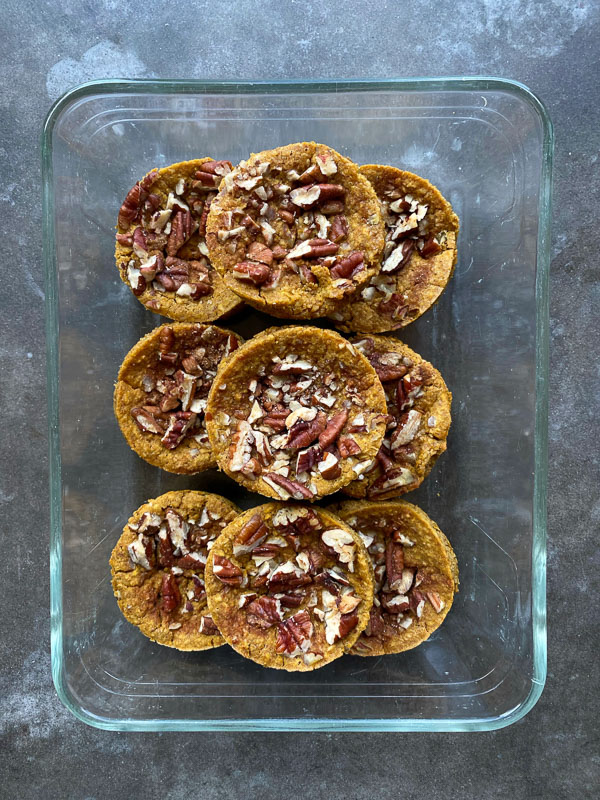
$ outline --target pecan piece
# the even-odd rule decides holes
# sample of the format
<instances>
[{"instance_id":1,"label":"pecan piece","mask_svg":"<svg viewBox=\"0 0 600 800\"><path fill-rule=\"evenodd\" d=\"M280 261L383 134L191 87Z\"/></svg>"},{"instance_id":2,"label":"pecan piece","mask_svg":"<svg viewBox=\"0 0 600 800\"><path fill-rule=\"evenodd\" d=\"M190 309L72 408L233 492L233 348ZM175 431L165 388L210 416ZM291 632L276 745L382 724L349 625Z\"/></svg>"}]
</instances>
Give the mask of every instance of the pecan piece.
<instances>
[{"instance_id":1,"label":"pecan piece","mask_svg":"<svg viewBox=\"0 0 600 800\"><path fill-rule=\"evenodd\" d=\"M302 603L304 598L300 595L287 593L282 593L277 595L277 599L280 601L281 605L287 608L295 608L299 607Z\"/></svg>"},{"instance_id":2,"label":"pecan piece","mask_svg":"<svg viewBox=\"0 0 600 800\"><path fill-rule=\"evenodd\" d=\"M322 448L318 445L314 445L306 450L299 451L296 463L296 473L298 474L309 471L315 464L321 460L323 453Z\"/></svg>"},{"instance_id":3,"label":"pecan piece","mask_svg":"<svg viewBox=\"0 0 600 800\"><path fill-rule=\"evenodd\" d=\"M228 467L233 472L239 472L247 461L250 459L251 450L254 437L250 424L244 420L239 420L237 427L236 432L233 436L229 451Z\"/></svg>"},{"instance_id":4,"label":"pecan piece","mask_svg":"<svg viewBox=\"0 0 600 800\"><path fill-rule=\"evenodd\" d=\"M277 432L284 430L286 426L285 422L290 412L286 409L281 410L279 409L273 409L262 419L262 424L270 427Z\"/></svg>"},{"instance_id":5,"label":"pecan piece","mask_svg":"<svg viewBox=\"0 0 600 800\"><path fill-rule=\"evenodd\" d=\"M378 305L378 310L383 314L390 317L395 320L402 320L406 315L409 309L402 295L395 292L387 299L381 301Z\"/></svg>"},{"instance_id":6,"label":"pecan piece","mask_svg":"<svg viewBox=\"0 0 600 800\"><path fill-rule=\"evenodd\" d=\"M310 639L314 629L309 614L306 610L301 610L283 622L279 623L278 627L276 645L276 652L285 654L290 656L297 655L308 650L310 646Z\"/></svg>"},{"instance_id":7,"label":"pecan piece","mask_svg":"<svg viewBox=\"0 0 600 800\"><path fill-rule=\"evenodd\" d=\"M292 259L302 258L307 259L319 258L333 255L338 252L339 246L333 242L327 239L317 238L303 241L287 254L287 258Z\"/></svg>"},{"instance_id":8,"label":"pecan piece","mask_svg":"<svg viewBox=\"0 0 600 800\"><path fill-rule=\"evenodd\" d=\"M341 458L346 458L352 455L355 455L361 452L361 448L352 435L346 435L344 436L340 436L337 442Z\"/></svg>"},{"instance_id":9,"label":"pecan piece","mask_svg":"<svg viewBox=\"0 0 600 800\"><path fill-rule=\"evenodd\" d=\"M197 171L222 177L232 171L232 163L227 160L213 160L204 162Z\"/></svg>"},{"instance_id":10,"label":"pecan piece","mask_svg":"<svg viewBox=\"0 0 600 800\"><path fill-rule=\"evenodd\" d=\"M330 238L333 242L339 242L347 235L349 228L347 218L343 215L336 215L332 220L329 234Z\"/></svg>"},{"instance_id":11,"label":"pecan piece","mask_svg":"<svg viewBox=\"0 0 600 800\"><path fill-rule=\"evenodd\" d=\"M116 236L116 241L120 244L124 246L132 247L133 243L133 236L130 234L119 234L119 232Z\"/></svg>"},{"instance_id":12,"label":"pecan piece","mask_svg":"<svg viewBox=\"0 0 600 800\"><path fill-rule=\"evenodd\" d=\"M256 512L242 528L234 541L234 555L239 555L250 552L258 545L264 541L268 534L268 530L260 514Z\"/></svg>"},{"instance_id":13,"label":"pecan piece","mask_svg":"<svg viewBox=\"0 0 600 800\"><path fill-rule=\"evenodd\" d=\"M153 170L140 181L136 183L128 193L120 209L118 217L118 225L121 230L126 230L132 222L138 218L142 204L148 195L148 190L158 177L158 170Z\"/></svg>"},{"instance_id":14,"label":"pecan piece","mask_svg":"<svg viewBox=\"0 0 600 800\"><path fill-rule=\"evenodd\" d=\"M370 361L375 370L379 378L382 383L398 380L408 373L408 367L404 365L386 365L378 362Z\"/></svg>"},{"instance_id":15,"label":"pecan piece","mask_svg":"<svg viewBox=\"0 0 600 800\"><path fill-rule=\"evenodd\" d=\"M276 473L271 472L264 476L281 487L293 497L298 500L306 499L310 499L314 496L312 491L298 482L290 480Z\"/></svg>"},{"instance_id":16,"label":"pecan piece","mask_svg":"<svg viewBox=\"0 0 600 800\"><path fill-rule=\"evenodd\" d=\"M154 417L153 414L141 407L135 407L131 409L130 413L139 428L143 431L162 435L165 430L163 423Z\"/></svg>"},{"instance_id":17,"label":"pecan piece","mask_svg":"<svg viewBox=\"0 0 600 800\"><path fill-rule=\"evenodd\" d=\"M220 633L211 615L203 615L200 621L199 632L206 635L214 635Z\"/></svg>"},{"instance_id":18,"label":"pecan piece","mask_svg":"<svg viewBox=\"0 0 600 800\"><path fill-rule=\"evenodd\" d=\"M354 251L347 257L336 262L332 267L330 271L333 278L341 278L346 279L351 278L358 272L364 268L364 260L363 253L359 251Z\"/></svg>"},{"instance_id":19,"label":"pecan piece","mask_svg":"<svg viewBox=\"0 0 600 800\"><path fill-rule=\"evenodd\" d=\"M300 421L294 424L290 432L286 448L292 450L298 450L307 447L313 443L325 430L327 426L327 420L326 416L323 412L319 411L314 419L309 422Z\"/></svg>"},{"instance_id":20,"label":"pecan piece","mask_svg":"<svg viewBox=\"0 0 600 800\"><path fill-rule=\"evenodd\" d=\"M395 248L383 263L381 269L381 273L388 274L393 274L397 272L408 263L414 249L414 241L409 239L405 239Z\"/></svg>"},{"instance_id":21,"label":"pecan piece","mask_svg":"<svg viewBox=\"0 0 600 800\"><path fill-rule=\"evenodd\" d=\"M266 629L281 621L283 616L281 609L281 601L267 596L262 596L250 602L247 607L247 620L250 625Z\"/></svg>"},{"instance_id":22,"label":"pecan piece","mask_svg":"<svg viewBox=\"0 0 600 800\"><path fill-rule=\"evenodd\" d=\"M402 446L409 444L415 437L420 429L421 421L421 414L412 408L411 410L403 414L398 421L398 425L392 434L390 446L393 454Z\"/></svg>"},{"instance_id":23,"label":"pecan piece","mask_svg":"<svg viewBox=\"0 0 600 800\"><path fill-rule=\"evenodd\" d=\"M247 251L247 255L252 262L259 262L268 266L272 264L274 255L272 250L268 247L258 242L255 241L250 244Z\"/></svg>"},{"instance_id":24,"label":"pecan piece","mask_svg":"<svg viewBox=\"0 0 600 800\"><path fill-rule=\"evenodd\" d=\"M181 597L176 578L171 574L165 574L162 578L161 588L160 592L162 599L162 607L166 613L170 613L178 607L181 601Z\"/></svg>"},{"instance_id":25,"label":"pecan piece","mask_svg":"<svg viewBox=\"0 0 600 800\"><path fill-rule=\"evenodd\" d=\"M269 587L274 588L284 587L288 589L297 588L308 584L312 582L310 577L291 561L287 561L277 566L270 574L268 578Z\"/></svg>"},{"instance_id":26,"label":"pecan piece","mask_svg":"<svg viewBox=\"0 0 600 800\"><path fill-rule=\"evenodd\" d=\"M442 611L445 606L445 602L441 598L437 592L431 591L426 592L426 596L436 612L438 614Z\"/></svg>"},{"instance_id":27,"label":"pecan piece","mask_svg":"<svg viewBox=\"0 0 600 800\"><path fill-rule=\"evenodd\" d=\"M331 417L327 422L326 426L319 435L319 445L324 449L335 442L340 434L348 418L348 409L343 409Z\"/></svg>"},{"instance_id":28,"label":"pecan piece","mask_svg":"<svg viewBox=\"0 0 600 800\"><path fill-rule=\"evenodd\" d=\"M423 258L428 258L440 252L443 249L432 234L423 241L418 243L419 252Z\"/></svg>"},{"instance_id":29,"label":"pecan piece","mask_svg":"<svg viewBox=\"0 0 600 800\"><path fill-rule=\"evenodd\" d=\"M162 439L161 437L161 442L167 449L172 450L176 448L183 440L187 432L195 422L198 417L195 413L187 411L178 411L171 415L171 419Z\"/></svg>"},{"instance_id":30,"label":"pecan piece","mask_svg":"<svg viewBox=\"0 0 600 800\"><path fill-rule=\"evenodd\" d=\"M225 557L215 554L213 564L213 574L223 583L230 586L242 586L244 583L244 575L241 569L234 564L231 560Z\"/></svg>"},{"instance_id":31,"label":"pecan piece","mask_svg":"<svg viewBox=\"0 0 600 800\"><path fill-rule=\"evenodd\" d=\"M192 218L190 210L181 210L176 212L172 218L171 225L171 230L168 237L167 252L168 256L175 256L180 248L188 241L192 234Z\"/></svg>"},{"instance_id":32,"label":"pecan piece","mask_svg":"<svg viewBox=\"0 0 600 800\"><path fill-rule=\"evenodd\" d=\"M403 546L395 543L394 541L389 541L386 548L386 571L388 584L391 590L395 592L402 582L402 575L404 568L404 553Z\"/></svg>"},{"instance_id":33,"label":"pecan piece","mask_svg":"<svg viewBox=\"0 0 600 800\"><path fill-rule=\"evenodd\" d=\"M162 328L159 335L159 343L158 345L160 354L168 353L172 352L172 349L175 342L175 335L172 327L167 325Z\"/></svg>"},{"instance_id":34,"label":"pecan piece","mask_svg":"<svg viewBox=\"0 0 600 800\"><path fill-rule=\"evenodd\" d=\"M234 266L232 271L235 277L239 280L248 281L257 285L261 285L268 281L271 275L271 271L267 265L263 263L251 261L243 261L238 263Z\"/></svg>"},{"instance_id":35,"label":"pecan piece","mask_svg":"<svg viewBox=\"0 0 600 800\"><path fill-rule=\"evenodd\" d=\"M370 612L369 621L364 631L364 636L371 637L378 636L384 633L385 627L383 617L379 608L373 607Z\"/></svg>"},{"instance_id":36,"label":"pecan piece","mask_svg":"<svg viewBox=\"0 0 600 800\"><path fill-rule=\"evenodd\" d=\"M207 196L204 202L201 215L199 221L198 231L200 236L203 237L206 235L206 224L211 205L213 200L214 200L214 196Z\"/></svg>"}]
</instances>

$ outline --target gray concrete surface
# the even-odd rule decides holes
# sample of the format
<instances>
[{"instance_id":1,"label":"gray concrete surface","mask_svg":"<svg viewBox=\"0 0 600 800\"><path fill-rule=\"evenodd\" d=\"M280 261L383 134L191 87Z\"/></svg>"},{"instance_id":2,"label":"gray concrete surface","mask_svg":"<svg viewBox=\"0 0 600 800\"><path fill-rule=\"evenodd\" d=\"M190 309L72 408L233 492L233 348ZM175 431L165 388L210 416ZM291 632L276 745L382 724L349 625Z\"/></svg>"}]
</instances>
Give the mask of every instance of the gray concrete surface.
<instances>
[{"instance_id":1,"label":"gray concrete surface","mask_svg":"<svg viewBox=\"0 0 600 800\"><path fill-rule=\"evenodd\" d=\"M600 196L600 114L598 100L600 37L600 7L590 0L486 0L455 3L341 0L337 3L289 0L172 3L63 0L59 2L4 1L1 51L0 222L3 232L0 357L3 420L0 496L2 527L0 648L1 690L0 797L5 798L172 798L302 797L319 798L507 798L585 798L597 796L600 771L598 748L598 532L600 517L598 438L598 310L600 303L597 233ZM262 78L408 76L483 74L522 79L545 101L554 120L557 135L551 308L552 374L550 398L549 601L549 672L546 690L535 709L521 722L498 733L450 735L266 734L124 734L92 730L74 719L57 700L50 677L48 597L48 513L39 142L40 127L52 101L74 84L99 77Z\"/></svg>"}]
</instances>

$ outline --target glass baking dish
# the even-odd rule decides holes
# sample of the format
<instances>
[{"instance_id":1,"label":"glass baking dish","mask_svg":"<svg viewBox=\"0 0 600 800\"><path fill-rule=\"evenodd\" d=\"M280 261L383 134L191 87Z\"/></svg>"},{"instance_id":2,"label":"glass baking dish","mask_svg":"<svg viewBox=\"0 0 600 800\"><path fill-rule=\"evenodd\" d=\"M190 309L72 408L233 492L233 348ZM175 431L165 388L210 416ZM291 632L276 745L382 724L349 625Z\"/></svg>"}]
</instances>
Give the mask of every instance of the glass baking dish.
<instances>
[{"instance_id":1,"label":"glass baking dish","mask_svg":"<svg viewBox=\"0 0 600 800\"><path fill-rule=\"evenodd\" d=\"M546 675L545 534L549 228L552 128L541 102L522 84L487 77L351 82L300 82L100 81L78 87L57 102L48 115L43 135L44 215L50 439L52 666L58 695L77 717L96 727L124 730L488 730L508 725L524 716L540 696ZM453 393L453 422L448 449L423 487L405 498L423 506L454 544L460 565L461 590L444 625L424 645L406 654L369 659L348 656L311 674L290 674L261 668L226 647L203 653L181 653L150 642L122 618L111 591L108 557L130 513L145 500L175 488L203 488L222 493L245 507L262 502L216 472L192 477L170 475L146 464L129 450L112 416L112 390L118 367L127 350L161 319L144 310L120 281L112 259L116 212L129 187L151 167L205 155L237 161L254 151L304 139L327 143L358 162L398 165L427 177L449 198L460 217L459 260L454 277L437 306L401 333L408 344L439 367ZM273 321L255 312L242 314L228 324L247 337Z\"/></svg>"}]
</instances>

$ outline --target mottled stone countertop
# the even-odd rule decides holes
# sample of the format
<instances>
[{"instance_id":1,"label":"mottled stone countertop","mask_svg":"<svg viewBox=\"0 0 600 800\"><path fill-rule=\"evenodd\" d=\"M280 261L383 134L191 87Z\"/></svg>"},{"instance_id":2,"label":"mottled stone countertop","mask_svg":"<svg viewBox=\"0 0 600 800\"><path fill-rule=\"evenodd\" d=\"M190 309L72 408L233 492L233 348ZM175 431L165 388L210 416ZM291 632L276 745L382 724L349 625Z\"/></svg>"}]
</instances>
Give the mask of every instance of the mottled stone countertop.
<instances>
[{"instance_id":1,"label":"mottled stone countertop","mask_svg":"<svg viewBox=\"0 0 600 800\"><path fill-rule=\"evenodd\" d=\"M600 202L600 68L600 5L593 0L425 2L382 0L318 2L311 0L172 3L62 0L6 0L3 10L0 158L0 218L3 230L0 360L3 424L0 499L3 520L2 611L0 650L0 796L17 800L83 798L232 798L243 797L376 798L576 799L598 796L600 771L598 744L598 588L600 506L598 358L600 291L597 233ZM493 734L127 734L95 730L76 720L59 702L51 682L49 647L48 494L39 136L50 104L70 87L90 79L108 77L243 78L392 77L430 75L492 75L522 80L544 101L554 121L556 136L551 294L550 471L548 555L549 665L546 689L536 707L521 722Z\"/></svg>"}]
</instances>

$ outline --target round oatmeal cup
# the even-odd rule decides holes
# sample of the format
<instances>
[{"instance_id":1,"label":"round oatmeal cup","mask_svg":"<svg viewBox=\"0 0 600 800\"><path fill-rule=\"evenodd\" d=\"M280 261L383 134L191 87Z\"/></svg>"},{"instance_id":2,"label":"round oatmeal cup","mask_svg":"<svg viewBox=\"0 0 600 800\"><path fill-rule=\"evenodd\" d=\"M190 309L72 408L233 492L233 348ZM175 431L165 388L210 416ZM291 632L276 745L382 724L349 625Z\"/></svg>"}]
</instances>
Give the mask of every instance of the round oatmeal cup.
<instances>
[{"instance_id":1,"label":"round oatmeal cup","mask_svg":"<svg viewBox=\"0 0 600 800\"><path fill-rule=\"evenodd\" d=\"M214 455L223 471L247 489L277 499L314 500L337 491L371 467L382 442L387 418L384 392L376 373L365 357L336 332L312 327L287 326L269 329L254 337L232 354L220 367L208 397L206 412L206 425Z\"/></svg>"},{"instance_id":2,"label":"round oatmeal cup","mask_svg":"<svg viewBox=\"0 0 600 800\"><path fill-rule=\"evenodd\" d=\"M451 607L459 584L457 560L449 541L436 524L418 507L403 501L372 502L366 501L346 501L329 509L359 533L372 561L375 579L375 594L368 624L350 652L355 655L372 656L399 653L413 648L425 642L443 622Z\"/></svg>"},{"instance_id":3,"label":"round oatmeal cup","mask_svg":"<svg viewBox=\"0 0 600 800\"><path fill-rule=\"evenodd\" d=\"M157 643L181 650L203 650L221 646L224 642L207 607L204 570L209 550L223 530L240 512L233 503L217 495L194 491L172 491L148 501L133 513L113 551L110 560L113 590L123 615L146 636Z\"/></svg>"},{"instance_id":4,"label":"round oatmeal cup","mask_svg":"<svg viewBox=\"0 0 600 800\"><path fill-rule=\"evenodd\" d=\"M128 193L118 215L115 256L121 279L145 307L155 313L180 321L208 322L229 316L243 306L241 299L227 288L211 264L205 238L207 216L221 180L231 169L231 162L200 158L153 170L136 183Z\"/></svg>"},{"instance_id":5,"label":"round oatmeal cup","mask_svg":"<svg viewBox=\"0 0 600 800\"><path fill-rule=\"evenodd\" d=\"M141 339L127 354L120 368L114 394L114 412L121 430L131 449L148 462L170 472L192 474L214 467L216 463L206 430L205 415L208 393L220 363L243 342L242 338L231 331L214 326L191 323L171 323L156 328Z\"/></svg>"},{"instance_id":6,"label":"round oatmeal cup","mask_svg":"<svg viewBox=\"0 0 600 800\"><path fill-rule=\"evenodd\" d=\"M374 275L384 244L384 231L380 206L373 188L354 163L328 147L314 142L303 142L253 154L224 177L208 216L206 237L211 259L228 287L255 307L277 317L303 319L326 316Z\"/></svg>"},{"instance_id":7,"label":"round oatmeal cup","mask_svg":"<svg viewBox=\"0 0 600 800\"><path fill-rule=\"evenodd\" d=\"M310 671L324 666L345 653L353 646L369 619L374 587L371 562L359 535L327 510L288 503L269 503L244 512L226 527L211 549L206 568L206 587L210 612L226 641L239 653L263 666L291 671Z\"/></svg>"}]
</instances>

